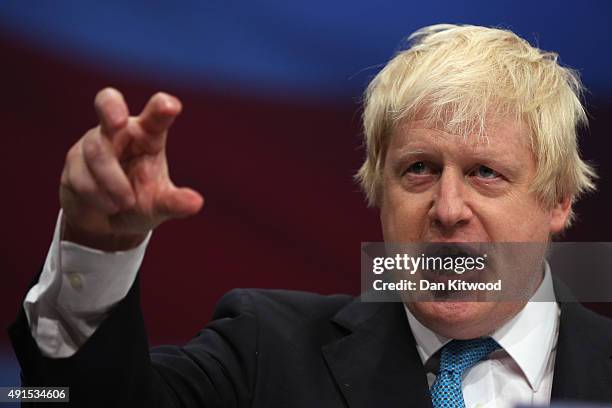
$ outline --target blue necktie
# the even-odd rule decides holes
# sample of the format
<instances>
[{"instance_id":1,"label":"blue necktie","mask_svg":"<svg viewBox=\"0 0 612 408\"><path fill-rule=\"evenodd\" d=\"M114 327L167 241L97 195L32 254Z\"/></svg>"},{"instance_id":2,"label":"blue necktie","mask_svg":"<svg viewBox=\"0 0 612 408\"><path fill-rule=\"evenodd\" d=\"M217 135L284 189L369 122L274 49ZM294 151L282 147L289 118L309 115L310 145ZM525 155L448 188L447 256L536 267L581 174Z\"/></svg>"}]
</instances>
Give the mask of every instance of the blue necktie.
<instances>
[{"instance_id":1,"label":"blue necktie","mask_svg":"<svg viewBox=\"0 0 612 408\"><path fill-rule=\"evenodd\" d=\"M464 371L474 365L487 356L493 351L500 347L496 341L489 337L469 340L454 340L445 345L441 350L439 371L435 381L431 388L432 403L434 408L465 408L465 403L463 398L461 377Z\"/></svg>"}]
</instances>

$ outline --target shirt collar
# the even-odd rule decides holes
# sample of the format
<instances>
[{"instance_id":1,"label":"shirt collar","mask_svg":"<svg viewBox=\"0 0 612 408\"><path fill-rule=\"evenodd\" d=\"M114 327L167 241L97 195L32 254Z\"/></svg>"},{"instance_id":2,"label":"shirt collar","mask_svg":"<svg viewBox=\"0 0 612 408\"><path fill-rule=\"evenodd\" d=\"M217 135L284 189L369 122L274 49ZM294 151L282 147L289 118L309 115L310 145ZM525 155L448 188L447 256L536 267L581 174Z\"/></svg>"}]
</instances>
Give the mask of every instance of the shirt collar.
<instances>
[{"instance_id":1,"label":"shirt collar","mask_svg":"<svg viewBox=\"0 0 612 408\"><path fill-rule=\"evenodd\" d=\"M530 300L520 312L491 335L510 356L520 368L534 391L538 389L545 372L549 357L556 344L560 309L555 301L540 301L544 299L555 299L550 268L546 262L543 281ZM405 309L410 327L416 340L418 352L424 366L435 353L451 340L434 332L422 324L405 305Z\"/></svg>"}]
</instances>

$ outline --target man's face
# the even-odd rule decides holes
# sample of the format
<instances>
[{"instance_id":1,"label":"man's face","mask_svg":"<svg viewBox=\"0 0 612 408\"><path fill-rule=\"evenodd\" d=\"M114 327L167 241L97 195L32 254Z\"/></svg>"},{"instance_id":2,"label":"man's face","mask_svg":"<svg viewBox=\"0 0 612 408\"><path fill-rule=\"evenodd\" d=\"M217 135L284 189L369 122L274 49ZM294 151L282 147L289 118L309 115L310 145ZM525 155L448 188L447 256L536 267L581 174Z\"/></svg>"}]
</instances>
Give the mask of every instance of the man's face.
<instances>
[{"instance_id":1,"label":"man's face","mask_svg":"<svg viewBox=\"0 0 612 408\"><path fill-rule=\"evenodd\" d=\"M551 209L544 209L529 188L536 174L536 161L530 148L527 127L522 123L506 119L489 124L486 129L486 139L471 137L465 139L438 129L426 127L423 121L416 120L398 127L394 132L388 146L383 173L383 190L380 215L385 241L392 243L435 242L546 242L551 234L562 230L569 211L569 199ZM490 333L514 315L524 306L525 302L412 302L407 305L421 323L440 334L454 338L473 338Z\"/></svg>"}]
</instances>

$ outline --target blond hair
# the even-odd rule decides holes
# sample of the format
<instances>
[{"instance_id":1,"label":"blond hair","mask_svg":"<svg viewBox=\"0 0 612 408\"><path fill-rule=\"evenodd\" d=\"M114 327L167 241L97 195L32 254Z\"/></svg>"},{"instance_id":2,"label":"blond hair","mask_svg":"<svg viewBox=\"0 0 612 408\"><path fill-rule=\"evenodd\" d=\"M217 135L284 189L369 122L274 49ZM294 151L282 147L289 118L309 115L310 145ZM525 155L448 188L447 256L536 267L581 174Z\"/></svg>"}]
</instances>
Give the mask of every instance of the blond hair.
<instances>
[{"instance_id":1,"label":"blond hair","mask_svg":"<svg viewBox=\"0 0 612 408\"><path fill-rule=\"evenodd\" d=\"M559 64L555 53L540 50L508 30L475 26L442 24L426 27L415 32L408 39L410 47L397 53L369 84L365 93L363 119L366 159L355 177L362 186L370 206L380 206L384 160L390 137L399 121L409 121L417 115L431 125L443 125L447 132L459 135L484 134L486 116L505 117L512 115L529 125L531 147L537 162L537 172L531 188L545 207L550 208L567 196L574 200L583 193L594 189L595 170L580 158L577 143L577 130L587 123L586 114L581 102L583 87L576 72ZM568 225L573 216L573 212L568 219Z\"/></svg>"}]
</instances>

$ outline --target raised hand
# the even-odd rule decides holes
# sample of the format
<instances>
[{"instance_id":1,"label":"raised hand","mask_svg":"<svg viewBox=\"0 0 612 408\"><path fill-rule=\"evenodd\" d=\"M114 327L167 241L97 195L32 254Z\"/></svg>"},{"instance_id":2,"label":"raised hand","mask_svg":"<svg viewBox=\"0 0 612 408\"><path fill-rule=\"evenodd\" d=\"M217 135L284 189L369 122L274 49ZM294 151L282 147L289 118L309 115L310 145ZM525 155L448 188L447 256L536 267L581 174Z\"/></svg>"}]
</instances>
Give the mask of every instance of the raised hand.
<instances>
[{"instance_id":1,"label":"raised hand","mask_svg":"<svg viewBox=\"0 0 612 408\"><path fill-rule=\"evenodd\" d=\"M135 246L143 240L147 233L165 220L189 216L198 212L203 204L203 197L193 189L176 187L170 180L165 147L169 128L182 109L180 101L171 95L159 92L151 98L139 116L129 116L128 108L121 94L116 89L106 88L97 94L94 105L100 121L100 125L88 131L68 152L60 183L60 201L64 214L64 239L107 251L124 250Z\"/></svg>"}]
</instances>

